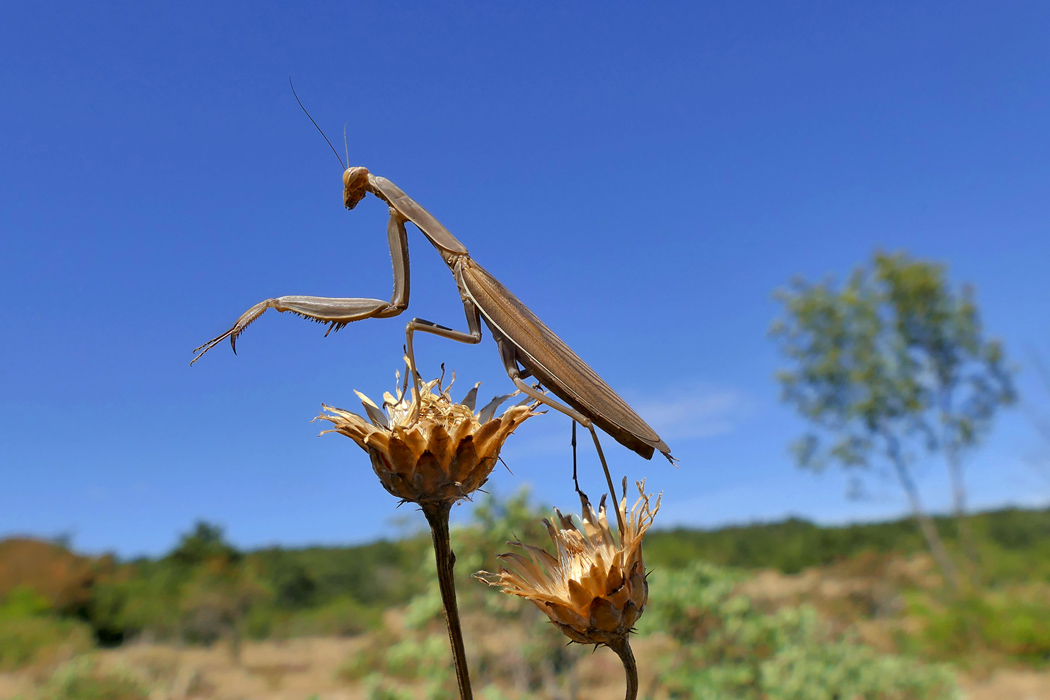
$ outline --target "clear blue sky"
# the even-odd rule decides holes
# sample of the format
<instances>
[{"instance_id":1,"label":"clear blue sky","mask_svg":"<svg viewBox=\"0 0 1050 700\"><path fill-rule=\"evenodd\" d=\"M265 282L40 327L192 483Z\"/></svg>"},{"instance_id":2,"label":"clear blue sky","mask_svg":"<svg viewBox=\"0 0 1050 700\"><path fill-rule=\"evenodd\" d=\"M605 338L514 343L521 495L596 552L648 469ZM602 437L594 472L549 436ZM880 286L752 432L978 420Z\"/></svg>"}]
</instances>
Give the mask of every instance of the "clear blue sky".
<instances>
[{"instance_id":1,"label":"clear blue sky","mask_svg":"<svg viewBox=\"0 0 1050 700\"><path fill-rule=\"evenodd\" d=\"M356 446L309 423L323 402L355 409L354 388L376 397L392 386L410 316L464 327L452 276L417 230L411 231L413 305L404 317L355 324L326 339L320 326L270 311L241 338L238 358L224 345L190 368L191 349L218 333L254 302L282 294L385 297L392 287L383 206L371 198L350 213L342 207L340 166L289 94L288 79L339 148L345 122L350 160L394 181L435 215L657 428L682 462L678 470L605 442L615 470L665 492L659 523L707 525L800 515L826 522L894 516L905 509L895 483L875 480L869 501L849 501L840 474L813 475L795 469L785 447L805 426L778 402L776 350L765 334L778 309L770 293L794 276L844 275L878 249L900 250L948 264L953 281L974 283L988 329L1022 366L1031 347L1050 355L1050 7L1044 3L673 3L643 11L638 3L4 3L0 17L0 534L71 535L77 548L126 554L163 552L199 517L219 522L238 546L356 542L399 532L393 506ZM992 439L968 463L973 500L978 506L1048 503L1050 484L1032 465L1049 452L1020 408L1003 417ZM529 482L541 501L572 509L568 420L553 413L523 425L504 452L514 474L498 473L491 486L504 495ZM487 396L509 390L492 340L472 348L425 336L416 344L421 371L433 375L442 361ZM941 508L948 497L939 464L919 465L924 496ZM1050 401L1029 371L1019 381L1030 409L1050 413ZM581 450L587 488L602 488L590 450Z\"/></svg>"}]
</instances>

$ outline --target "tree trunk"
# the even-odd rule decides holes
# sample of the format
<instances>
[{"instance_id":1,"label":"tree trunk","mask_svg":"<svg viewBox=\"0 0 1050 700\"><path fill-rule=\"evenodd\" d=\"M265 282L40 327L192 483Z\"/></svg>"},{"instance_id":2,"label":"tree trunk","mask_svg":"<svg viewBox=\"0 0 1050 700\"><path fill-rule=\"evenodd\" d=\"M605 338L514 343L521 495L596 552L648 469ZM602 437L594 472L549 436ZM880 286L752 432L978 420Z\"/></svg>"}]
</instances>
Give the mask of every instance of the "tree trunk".
<instances>
[{"instance_id":1,"label":"tree trunk","mask_svg":"<svg viewBox=\"0 0 1050 700\"><path fill-rule=\"evenodd\" d=\"M957 570L937 530L934 522L924 508L916 486L900 453L899 444L893 436L886 435L888 452L899 480L908 498L912 513L918 524L930 551L947 584L953 593L957 593L959 589L959 579Z\"/></svg>"},{"instance_id":2,"label":"tree trunk","mask_svg":"<svg viewBox=\"0 0 1050 700\"><path fill-rule=\"evenodd\" d=\"M940 443L945 453L952 492L953 514L960 542L967 563L967 578L972 589L979 589L981 585L981 564L967 509L966 489L961 456L961 437L957 422L952 417L952 396L956 385L953 381L945 384L940 397Z\"/></svg>"},{"instance_id":3,"label":"tree trunk","mask_svg":"<svg viewBox=\"0 0 1050 700\"><path fill-rule=\"evenodd\" d=\"M960 542L969 564L968 578L972 587L980 588L982 580L980 555L976 545L967 508L965 484L961 462L955 444L948 444L946 451L953 498L953 512L959 534Z\"/></svg>"}]
</instances>

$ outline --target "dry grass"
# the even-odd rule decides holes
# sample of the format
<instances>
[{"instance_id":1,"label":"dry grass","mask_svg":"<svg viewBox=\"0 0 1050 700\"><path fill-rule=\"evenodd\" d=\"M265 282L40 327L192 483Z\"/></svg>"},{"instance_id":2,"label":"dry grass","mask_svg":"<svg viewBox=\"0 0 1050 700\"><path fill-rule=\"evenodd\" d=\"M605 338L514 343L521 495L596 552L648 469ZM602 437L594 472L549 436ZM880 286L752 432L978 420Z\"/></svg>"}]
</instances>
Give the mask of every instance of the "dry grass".
<instances>
[{"instance_id":1,"label":"dry grass","mask_svg":"<svg viewBox=\"0 0 1050 700\"><path fill-rule=\"evenodd\" d=\"M244 645L241 666L232 664L227 650L219 644L211 649L151 644L134 644L118 649L94 652L101 667L128 669L152 687L151 700L305 700L315 695L324 700L366 700L364 684L341 681L337 670L346 660L371 642L371 635L353 639L309 638L278 642L249 643ZM1001 670L984 679L961 679L968 700L1050 700L1050 672ZM581 659L576 671L577 700L603 700L622 696L624 671L615 655L605 649L592 653L581 649ZM46 678L49 668L38 667L0 675L0 700L8 700L29 692ZM643 639L636 642L644 692L664 643L658 639ZM501 645L508 646L507 636L501 634ZM424 697L421 684L416 697Z\"/></svg>"},{"instance_id":2,"label":"dry grass","mask_svg":"<svg viewBox=\"0 0 1050 700\"><path fill-rule=\"evenodd\" d=\"M339 669L347 660L374 643L376 634L351 639L329 638L304 638L278 642L251 642L243 645L241 664L234 664L227 649L222 644L209 648L139 643L91 653L102 668L128 670L152 689L151 700L306 700L316 695L322 700L365 700L365 684L340 678ZM601 649L594 653L588 648L576 647L580 659L575 671L575 683L579 689L578 700L599 700L622 696L624 679L621 663L611 651ZM52 667L38 666L0 675L0 700L10 700L21 694L28 694L46 679ZM524 631L504 626L494 630L491 626L478 642L491 652L510 654L524 638ZM657 638L637 641L636 648L642 668L642 687L653 679L647 668L664 643ZM416 697L423 698L424 685L419 682ZM397 626L397 620L390 620L392 626Z\"/></svg>"},{"instance_id":3,"label":"dry grass","mask_svg":"<svg viewBox=\"0 0 1050 700\"><path fill-rule=\"evenodd\" d=\"M306 700L315 696L321 700L365 700L365 684L339 673L348 660L386 647L385 642L411 634L400 611L390 610L384 616L384 630L349 639L332 637L244 643L240 664L235 664L223 645L208 648L139 643L92 653L103 668L128 670L152 689L151 700ZM771 608L805 602L816 606L831 624L852 625L868 643L892 652L896 634L910 622L902 613L901 592L908 588L925 588L936 584L927 556L907 558L874 556L790 576L772 572L761 572L744 584L744 591L762 607ZM491 618L468 614L464 620L475 681L479 680L479 658L486 658L490 679L509 691L521 678L513 678L513 669L526 640L537 632L535 628L524 629L505 621L493 626ZM968 700L1050 700L1050 672L1001 668L959 679ZM571 685L579 689L574 700L599 700L622 697L624 678L620 662L610 650L575 647L570 651L578 661L572 672ZM54 665L40 665L0 675L0 700L29 694L47 678ZM654 637L633 640L640 670L642 695L650 687L661 656L669 652L670 641ZM424 697L424 685L421 680L414 687L418 698Z\"/></svg>"},{"instance_id":4,"label":"dry grass","mask_svg":"<svg viewBox=\"0 0 1050 700\"><path fill-rule=\"evenodd\" d=\"M822 618L839 631L849 628L865 643L887 653L900 652L898 641L903 637L915 637L921 634L921 621L906 614L903 596L906 590L937 590L941 581L931 558L926 553L903 557L898 555L867 553L834 565L807 569L792 576L772 570L757 571L742 587L742 591L763 608L770 610L787 605L809 604L817 608ZM970 663L972 672L959 674L959 684L966 700L1050 700L1050 671L1003 667L1003 659L997 659L995 664Z\"/></svg>"},{"instance_id":5,"label":"dry grass","mask_svg":"<svg viewBox=\"0 0 1050 700\"><path fill-rule=\"evenodd\" d=\"M907 557L867 553L835 565L807 569L797 574L784 574L774 570L763 570L756 573L743 584L741 591L766 610L805 603L814 606L837 633L849 629L857 633L863 642L885 653L899 652L896 641L900 634L916 634L915 621L901 615L904 609L902 594L907 589L936 589L940 580L930 557L924 554Z\"/></svg>"}]
</instances>

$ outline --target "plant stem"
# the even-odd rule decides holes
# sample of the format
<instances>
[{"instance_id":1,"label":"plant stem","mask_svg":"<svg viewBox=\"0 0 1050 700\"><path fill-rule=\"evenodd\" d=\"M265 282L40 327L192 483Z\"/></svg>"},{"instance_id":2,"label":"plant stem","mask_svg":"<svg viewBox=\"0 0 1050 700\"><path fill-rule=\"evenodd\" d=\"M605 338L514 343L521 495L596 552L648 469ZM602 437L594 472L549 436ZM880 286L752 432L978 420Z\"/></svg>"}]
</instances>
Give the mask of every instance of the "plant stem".
<instances>
[{"instance_id":1,"label":"plant stem","mask_svg":"<svg viewBox=\"0 0 1050 700\"><path fill-rule=\"evenodd\" d=\"M625 669L626 677L626 693L625 700L636 700L638 694L639 684L636 661L629 643L629 638L625 635L622 639L612 644L607 645L620 657Z\"/></svg>"},{"instance_id":2,"label":"plant stem","mask_svg":"<svg viewBox=\"0 0 1050 700\"><path fill-rule=\"evenodd\" d=\"M450 642L461 700L472 700L472 695L454 583L454 571L455 556L450 544L449 517L451 502L422 504L422 509L430 526L434 548L438 580Z\"/></svg>"}]
</instances>

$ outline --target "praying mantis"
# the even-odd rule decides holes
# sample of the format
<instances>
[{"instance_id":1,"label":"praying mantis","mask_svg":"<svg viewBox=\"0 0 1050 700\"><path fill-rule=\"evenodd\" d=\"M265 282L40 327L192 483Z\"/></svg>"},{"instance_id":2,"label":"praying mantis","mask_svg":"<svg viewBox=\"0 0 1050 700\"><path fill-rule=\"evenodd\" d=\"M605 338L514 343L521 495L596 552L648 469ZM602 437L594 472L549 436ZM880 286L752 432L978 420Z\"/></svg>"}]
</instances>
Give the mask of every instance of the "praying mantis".
<instances>
[{"instance_id":1,"label":"praying mantis","mask_svg":"<svg viewBox=\"0 0 1050 700\"><path fill-rule=\"evenodd\" d=\"M466 317L467 332L455 330L415 317L406 326L406 350L411 368L415 368L413 333L422 332L473 345L482 341L482 319L496 342L504 368L517 389L533 399L569 417L590 431L608 477L608 470L595 429L596 425L624 446L649 460L657 450L674 464L668 447L650 426L522 302L471 257L466 247L426 210L387 178L376 176L363 167L349 167L343 172L344 206L351 211L369 192L389 206L388 240L393 266L394 288L390 301L366 298L329 298L309 296L283 296L260 301L241 315L230 329L196 349L192 364L212 348L228 338L236 354L236 340L249 325L270 308L329 325L326 335L352 322L372 318L389 318L401 314L409 306L410 278L406 222L413 222L438 252L455 279ZM533 376L539 385L531 386L523 380ZM538 388L542 387L565 403L560 403Z\"/></svg>"}]
</instances>

